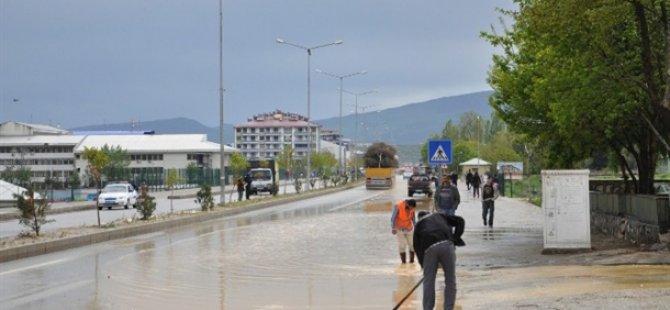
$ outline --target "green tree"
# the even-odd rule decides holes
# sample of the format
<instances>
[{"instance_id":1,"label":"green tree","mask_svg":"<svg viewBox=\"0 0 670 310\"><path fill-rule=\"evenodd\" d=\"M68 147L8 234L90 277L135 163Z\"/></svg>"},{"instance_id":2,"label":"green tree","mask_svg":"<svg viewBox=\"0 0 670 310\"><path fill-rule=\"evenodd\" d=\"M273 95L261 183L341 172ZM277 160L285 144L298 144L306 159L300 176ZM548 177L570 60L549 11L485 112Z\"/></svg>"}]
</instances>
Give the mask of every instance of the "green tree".
<instances>
[{"instance_id":1,"label":"green tree","mask_svg":"<svg viewBox=\"0 0 670 310\"><path fill-rule=\"evenodd\" d=\"M28 187L30 184L32 172L31 172L30 168L21 166L17 168L16 166L6 166L5 170L0 173L0 178L10 183L18 185L24 187Z\"/></svg>"},{"instance_id":2,"label":"green tree","mask_svg":"<svg viewBox=\"0 0 670 310\"><path fill-rule=\"evenodd\" d=\"M169 190L171 190L170 205L171 212L173 212L173 200L175 185L179 183L183 182L183 178L180 177L176 168L170 168L172 169L168 169L166 182Z\"/></svg>"},{"instance_id":3,"label":"green tree","mask_svg":"<svg viewBox=\"0 0 670 310\"><path fill-rule=\"evenodd\" d=\"M154 212L156 207L155 197L149 195L148 190L148 186L144 185L141 188L141 193L139 197L139 202L137 205L137 211L142 215L141 220L146 220L150 219Z\"/></svg>"},{"instance_id":4,"label":"green tree","mask_svg":"<svg viewBox=\"0 0 670 310\"><path fill-rule=\"evenodd\" d=\"M187 165L186 169L187 181L188 184L193 184L198 182L198 177L200 169L195 162L191 162Z\"/></svg>"},{"instance_id":5,"label":"green tree","mask_svg":"<svg viewBox=\"0 0 670 310\"><path fill-rule=\"evenodd\" d=\"M233 154L232 152L230 159L230 163L229 165L233 172L236 177L240 176L246 171L249 166L249 162L243 154L239 152L234 152Z\"/></svg>"},{"instance_id":6,"label":"green tree","mask_svg":"<svg viewBox=\"0 0 670 310\"><path fill-rule=\"evenodd\" d=\"M328 151L324 150L323 151L311 153L311 157L312 169L318 172L324 184L324 187L327 187L327 182L332 175L334 170L338 163L337 159L336 159L334 154Z\"/></svg>"},{"instance_id":7,"label":"green tree","mask_svg":"<svg viewBox=\"0 0 670 310\"><path fill-rule=\"evenodd\" d=\"M285 144L283 150L279 154L276 159L279 168L284 170L287 177L286 178L288 181L288 176L293 173L294 161L295 152L293 147L289 144ZM284 184L284 194L286 194L287 181Z\"/></svg>"},{"instance_id":8,"label":"green tree","mask_svg":"<svg viewBox=\"0 0 670 310\"><path fill-rule=\"evenodd\" d=\"M130 163L130 156L127 151L119 146L110 146L106 144L100 150L106 155L108 159L108 163L103 169L103 173L109 180L114 181L125 180L129 179L127 168Z\"/></svg>"},{"instance_id":9,"label":"green tree","mask_svg":"<svg viewBox=\"0 0 670 310\"><path fill-rule=\"evenodd\" d=\"M396 156L397 152L396 148L383 142L376 142L369 146L365 153L363 159L366 167L397 168L399 164Z\"/></svg>"},{"instance_id":10,"label":"green tree","mask_svg":"<svg viewBox=\"0 0 670 310\"><path fill-rule=\"evenodd\" d=\"M75 200L74 195L74 190L79 188L81 185L81 180L79 175L76 171L71 174L67 180L68 183L70 188L71 194L71 200L73 201Z\"/></svg>"},{"instance_id":11,"label":"green tree","mask_svg":"<svg viewBox=\"0 0 670 310\"><path fill-rule=\"evenodd\" d=\"M108 164L109 163L109 159L107 155L99 149L93 148L84 147L84 150L82 154L82 158L88 162L87 170L89 174L94 180L97 189L98 195L101 191L103 171ZM98 203L98 199L96 199L96 206L97 214L98 226L101 226L99 207Z\"/></svg>"},{"instance_id":12,"label":"green tree","mask_svg":"<svg viewBox=\"0 0 670 310\"><path fill-rule=\"evenodd\" d=\"M36 236L39 236L41 228L44 224L55 221L53 220L47 220L46 213L50 206L47 198L43 195L35 198L36 194L31 186L29 186L25 193L12 195L18 200L16 205L20 212L19 219L19 223L30 228L34 232Z\"/></svg>"},{"instance_id":13,"label":"green tree","mask_svg":"<svg viewBox=\"0 0 670 310\"><path fill-rule=\"evenodd\" d=\"M246 158L242 153L238 152L231 153L230 161L229 165L233 172L234 178L235 181L231 182L233 187L233 190L230 195L232 201L232 196L236 191L235 186L236 188L236 180L242 176L248 168L250 164Z\"/></svg>"},{"instance_id":14,"label":"green tree","mask_svg":"<svg viewBox=\"0 0 670 310\"><path fill-rule=\"evenodd\" d=\"M480 115L474 112L468 112L463 114L462 114L459 120L459 129L460 135L458 138L465 140L471 140L476 141L480 139L482 135L483 125L484 120Z\"/></svg>"},{"instance_id":15,"label":"green tree","mask_svg":"<svg viewBox=\"0 0 670 310\"><path fill-rule=\"evenodd\" d=\"M453 122L450 118L445 124L445 125L442 131L441 136L442 138L447 139L456 140L460 138L460 130L457 126L453 124Z\"/></svg>"},{"instance_id":16,"label":"green tree","mask_svg":"<svg viewBox=\"0 0 670 310\"><path fill-rule=\"evenodd\" d=\"M211 186L208 185L210 184L205 183L196 194L196 200L201 206L201 210L204 211L208 211L213 209L214 207L214 200L212 194Z\"/></svg>"},{"instance_id":17,"label":"green tree","mask_svg":"<svg viewBox=\"0 0 670 310\"><path fill-rule=\"evenodd\" d=\"M653 190L653 176L659 151L658 147L670 134L670 116L668 65L670 57L667 1L643 0L618 1L614 0L581 1L577 0L519 0L519 12L501 12L514 20L514 25L499 35L494 31L482 35L494 45L502 49L502 55L494 55L494 64L488 79L495 92L490 101L497 113L514 132L520 133L524 143L535 149L534 153L543 158L544 167L572 167L602 150L609 149L614 153L624 177L632 179L638 192L650 194ZM635 159L637 172L627 163L626 153Z\"/></svg>"}]
</instances>

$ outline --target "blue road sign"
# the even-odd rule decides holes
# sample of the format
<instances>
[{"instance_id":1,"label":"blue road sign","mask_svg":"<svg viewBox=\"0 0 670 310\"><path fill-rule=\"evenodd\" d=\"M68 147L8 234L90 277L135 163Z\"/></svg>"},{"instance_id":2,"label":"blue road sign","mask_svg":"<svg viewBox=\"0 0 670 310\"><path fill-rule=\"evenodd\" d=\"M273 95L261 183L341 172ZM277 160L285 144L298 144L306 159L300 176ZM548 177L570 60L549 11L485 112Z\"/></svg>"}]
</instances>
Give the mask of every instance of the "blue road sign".
<instances>
[{"instance_id":1,"label":"blue road sign","mask_svg":"<svg viewBox=\"0 0 670 310\"><path fill-rule=\"evenodd\" d=\"M429 140L428 151L428 158L430 164L452 164L452 145L451 140Z\"/></svg>"}]
</instances>

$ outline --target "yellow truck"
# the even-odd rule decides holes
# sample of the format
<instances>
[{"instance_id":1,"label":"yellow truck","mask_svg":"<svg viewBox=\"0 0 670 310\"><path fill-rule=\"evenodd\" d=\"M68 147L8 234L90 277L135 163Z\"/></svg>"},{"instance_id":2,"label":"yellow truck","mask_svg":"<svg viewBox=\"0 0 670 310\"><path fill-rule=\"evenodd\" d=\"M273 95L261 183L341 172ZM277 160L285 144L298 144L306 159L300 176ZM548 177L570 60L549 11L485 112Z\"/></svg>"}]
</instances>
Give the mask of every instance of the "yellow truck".
<instances>
[{"instance_id":1,"label":"yellow truck","mask_svg":"<svg viewBox=\"0 0 670 310\"><path fill-rule=\"evenodd\" d=\"M366 183L366 189L388 189L392 188L394 184L395 174L395 168L373 168L369 167L365 169Z\"/></svg>"}]
</instances>

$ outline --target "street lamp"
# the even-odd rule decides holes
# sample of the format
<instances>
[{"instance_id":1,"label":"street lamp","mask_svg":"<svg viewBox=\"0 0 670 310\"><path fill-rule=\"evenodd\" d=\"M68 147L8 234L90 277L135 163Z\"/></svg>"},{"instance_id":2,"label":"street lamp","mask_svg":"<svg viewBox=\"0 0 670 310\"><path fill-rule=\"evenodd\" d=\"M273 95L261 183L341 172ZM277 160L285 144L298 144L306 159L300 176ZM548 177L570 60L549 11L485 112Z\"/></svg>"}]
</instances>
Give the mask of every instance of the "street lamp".
<instances>
[{"instance_id":1,"label":"street lamp","mask_svg":"<svg viewBox=\"0 0 670 310\"><path fill-rule=\"evenodd\" d=\"M477 130L478 134L477 147L477 171L481 170L480 169L480 149L481 131L481 124L480 117L481 116L477 115Z\"/></svg>"},{"instance_id":2,"label":"street lamp","mask_svg":"<svg viewBox=\"0 0 670 310\"><path fill-rule=\"evenodd\" d=\"M284 44L292 46L306 51L307 53L307 116L308 138L307 166L307 173L308 181L311 176L311 160L312 136L311 123L310 125L311 117L311 79L310 75L311 71L311 58L312 50L329 46L342 44L344 42L340 40L330 43L319 45L312 47L307 47L289 42L286 41L280 38L276 38L276 42L280 44Z\"/></svg>"},{"instance_id":3,"label":"street lamp","mask_svg":"<svg viewBox=\"0 0 670 310\"><path fill-rule=\"evenodd\" d=\"M225 195L224 191L225 187L225 155L224 132L224 97L223 74L223 0L219 0L219 37L220 41L219 52L219 98L220 120L220 185L220 203L223 207L225 203Z\"/></svg>"},{"instance_id":4,"label":"street lamp","mask_svg":"<svg viewBox=\"0 0 670 310\"><path fill-rule=\"evenodd\" d=\"M358 97L374 93L378 92L376 91L378 90L373 90L356 93L345 90L341 90L344 92L353 95L355 98L355 131L354 138L352 144L353 145L354 157L355 157L356 144L357 140L358 130ZM358 170L358 163L357 159L354 159L355 168L354 179L357 180Z\"/></svg>"},{"instance_id":5,"label":"street lamp","mask_svg":"<svg viewBox=\"0 0 670 310\"><path fill-rule=\"evenodd\" d=\"M352 77L358 75L362 75L368 72L364 70L344 75L338 75L330 73L317 69L316 71L325 75L335 78L339 79L340 83L340 96L339 101L340 99L339 108L339 125L340 141L338 144L338 150L340 167L339 168L341 173L344 169L345 165L343 161L342 146L342 140L343 136L342 127L342 110L343 88L343 79L345 78Z\"/></svg>"}]
</instances>

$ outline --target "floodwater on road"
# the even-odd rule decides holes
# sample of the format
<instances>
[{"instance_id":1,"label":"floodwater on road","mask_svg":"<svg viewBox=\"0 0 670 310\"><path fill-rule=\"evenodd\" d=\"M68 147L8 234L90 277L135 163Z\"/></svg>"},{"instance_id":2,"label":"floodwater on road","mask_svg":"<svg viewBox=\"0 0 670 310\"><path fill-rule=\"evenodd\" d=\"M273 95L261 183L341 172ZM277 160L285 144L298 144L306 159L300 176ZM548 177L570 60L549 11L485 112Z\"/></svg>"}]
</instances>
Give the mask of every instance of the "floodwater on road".
<instances>
[{"instance_id":1,"label":"floodwater on road","mask_svg":"<svg viewBox=\"0 0 670 310\"><path fill-rule=\"evenodd\" d=\"M393 201L402 197L405 183L399 182L393 191L368 191L358 188L322 197L255 211L162 233L151 234L0 264L0 304L7 309L186 309L391 309L406 296L422 276L419 264L400 264L395 237L390 232L390 212ZM496 228L478 226L480 214L479 202L465 197L458 211L468 222L464 238L468 245L457 249L458 307L464 309L542 307L601 309L602 300L616 300L611 308L632 301L635 306L652 296L648 309L669 304L670 266L582 266L562 265L562 256L541 256L542 242L541 219L536 208L502 201L497 205ZM422 288L418 287L399 309L421 309ZM428 210L433 206L428 198L418 196L418 208ZM625 301L608 297L612 291L628 297ZM444 285L440 278L436 287L440 291ZM438 306L443 301L438 293Z\"/></svg>"}]
</instances>

